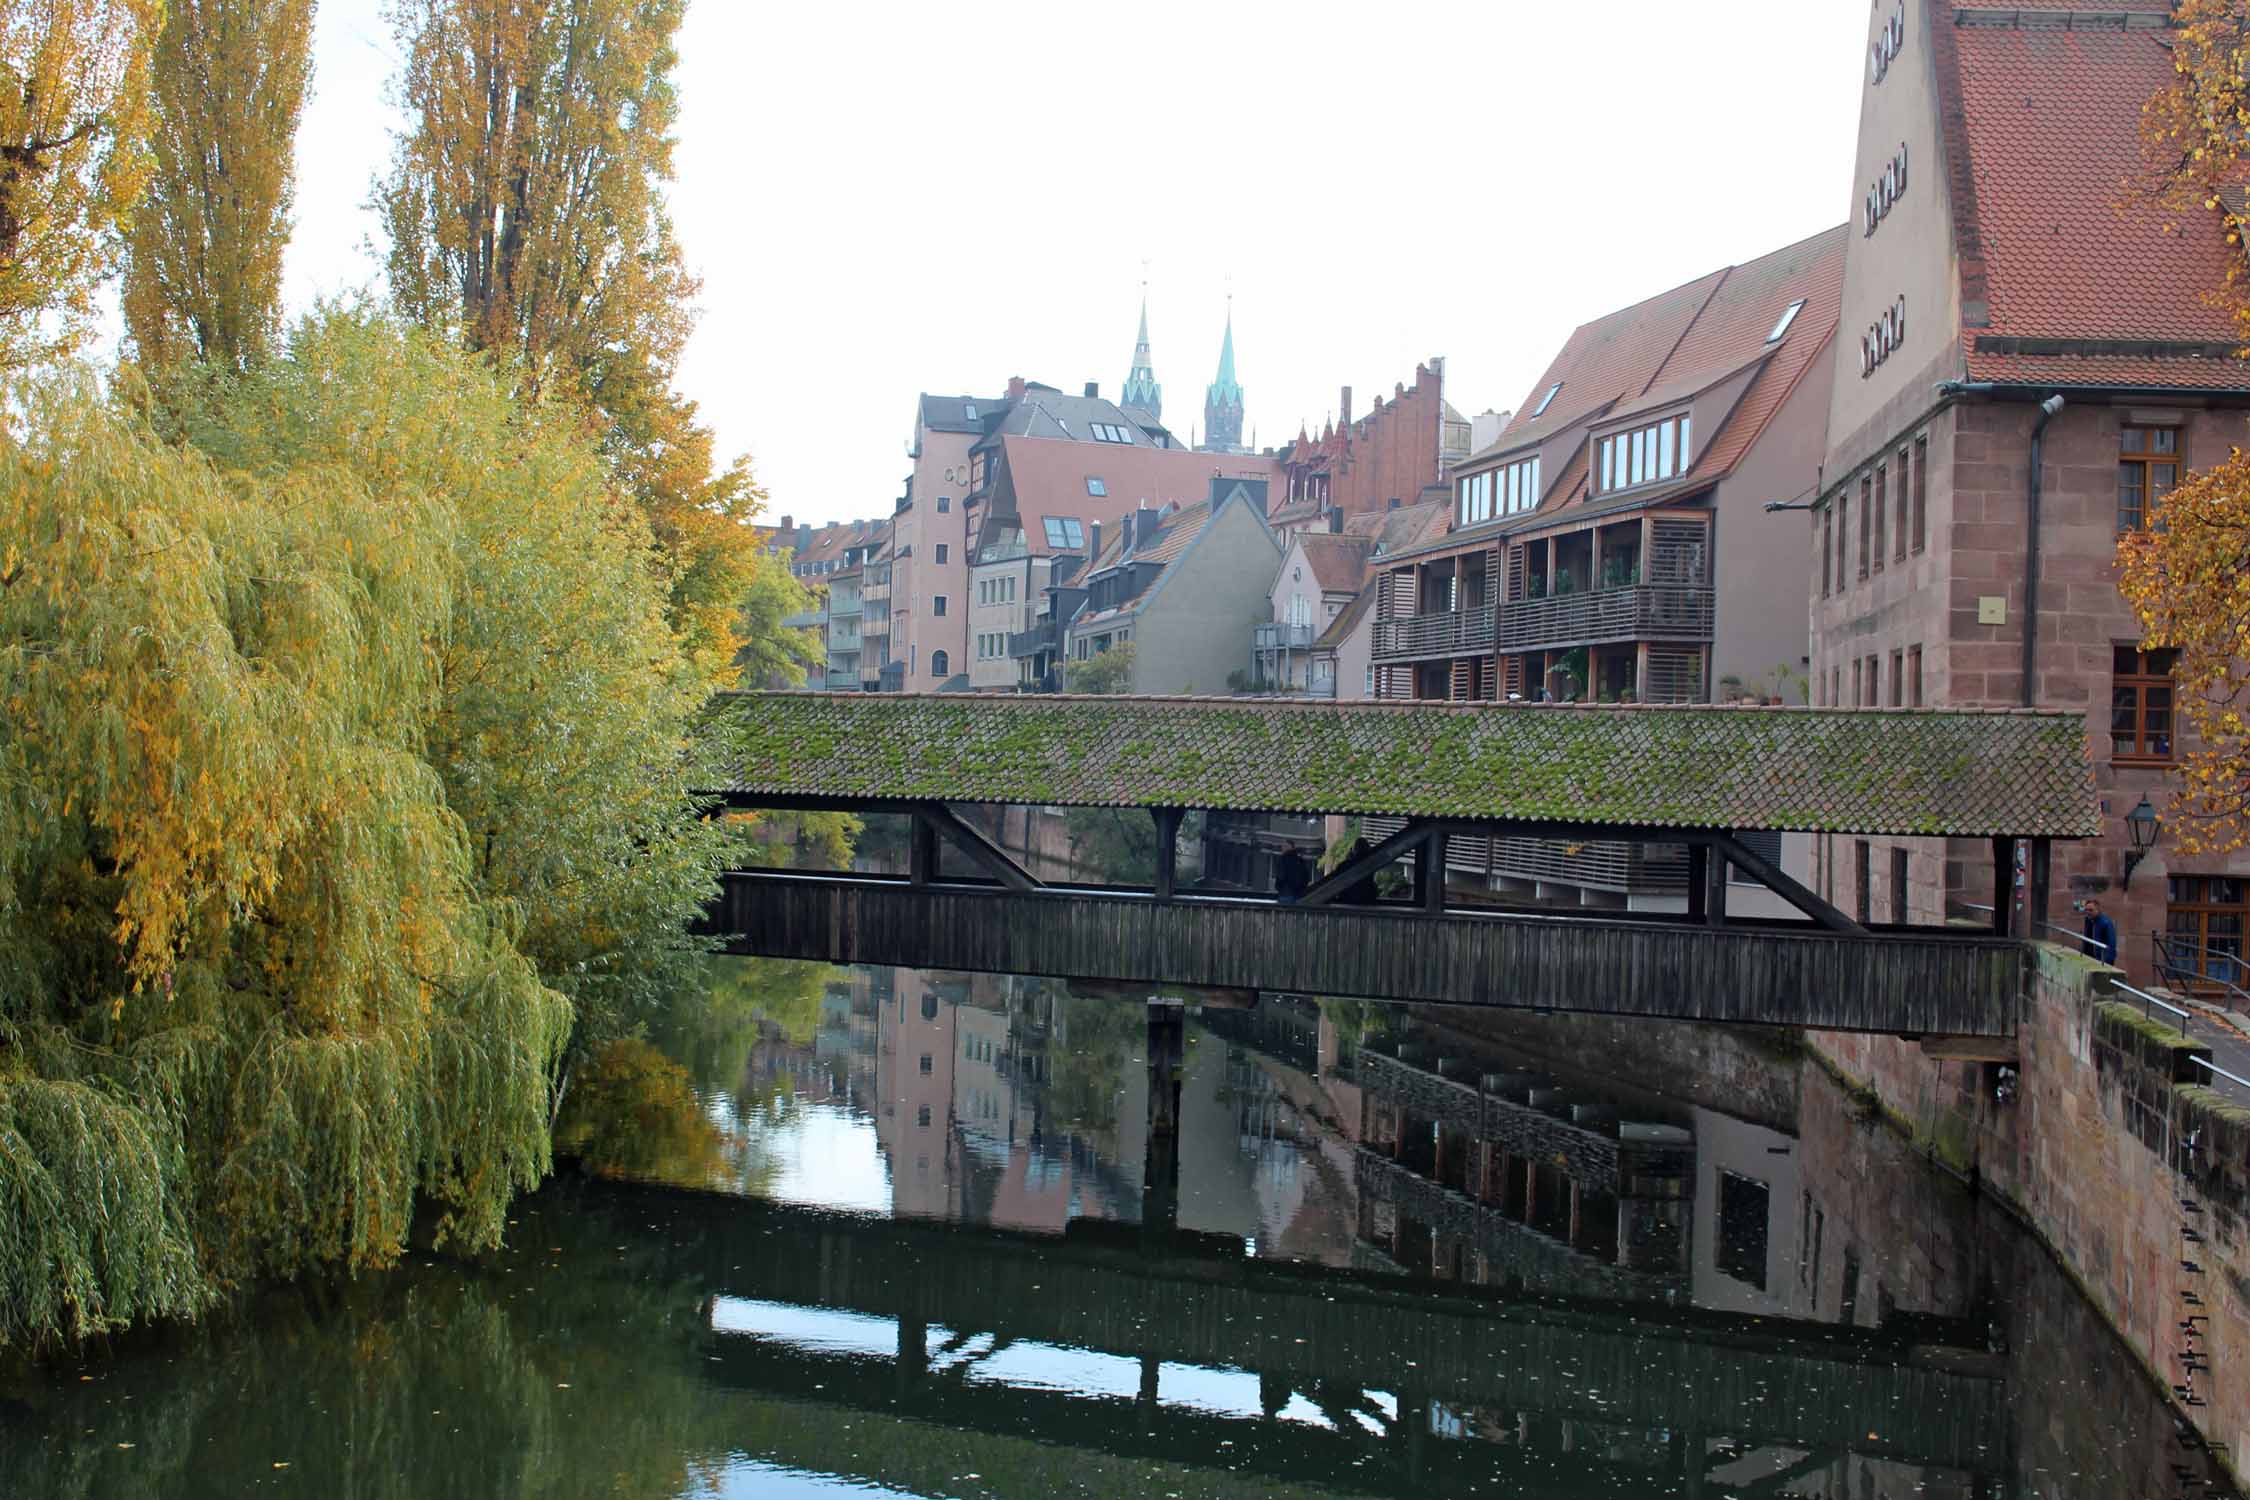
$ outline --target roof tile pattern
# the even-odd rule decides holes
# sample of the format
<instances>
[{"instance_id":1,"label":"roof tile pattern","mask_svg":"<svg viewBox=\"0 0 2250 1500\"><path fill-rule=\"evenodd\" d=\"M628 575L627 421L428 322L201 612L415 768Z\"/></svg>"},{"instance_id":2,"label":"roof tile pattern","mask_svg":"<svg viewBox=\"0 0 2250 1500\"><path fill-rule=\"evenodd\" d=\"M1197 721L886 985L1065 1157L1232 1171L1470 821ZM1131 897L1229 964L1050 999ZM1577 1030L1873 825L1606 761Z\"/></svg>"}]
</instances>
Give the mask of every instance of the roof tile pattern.
<instances>
[{"instance_id":1,"label":"roof tile pattern","mask_svg":"<svg viewBox=\"0 0 2250 1500\"><path fill-rule=\"evenodd\" d=\"M1352 814L1572 823L1621 827L1820 831L1904 835L2089 837L2101 828L2082 714L1407 703L1337 704L1212 699L757 693L730 695L719 705L742 770L727 791L751 804L761 795Z\"/></svg>"},{"instance_id":2,"label":"roof tile pattern","mask_svg":"<svg viewBox=\"0 0 2250 1500\"><path fill-rule=\"evenodd\" d=\"M1359 590L1373 545L1371 540L1363 536L1311 533L1298 539L1315 580L1324 592L1349 593Z\"/></svg>"},{"instance_id":3,"label":"roof tile pattern","mask_svg":"<svg viewBox=\"0 0 2250 1500\"><path fill-rule=\"evenodd\" d=\"M2212 305L2207 294L2224 284L2230 254L2214 216L2180 216L2136 198L2126 188L2145 168L2138 132L2144 103L2174 77L2169 32L2147 27L2063 27L2022 16L2015 24L1967 24L1950 29L1989 307L1987 323L1963 330L1970 378L2002 382L2250 388L2250 367L2234 359L2155 354L2026 354L1979 351L1979 337L2234 343L2239 335L2225 311ZM2162 9L2112 3L2087 10ZM1959 4L1974 19L1990 5Z\"/></svg>"}]
</instances>

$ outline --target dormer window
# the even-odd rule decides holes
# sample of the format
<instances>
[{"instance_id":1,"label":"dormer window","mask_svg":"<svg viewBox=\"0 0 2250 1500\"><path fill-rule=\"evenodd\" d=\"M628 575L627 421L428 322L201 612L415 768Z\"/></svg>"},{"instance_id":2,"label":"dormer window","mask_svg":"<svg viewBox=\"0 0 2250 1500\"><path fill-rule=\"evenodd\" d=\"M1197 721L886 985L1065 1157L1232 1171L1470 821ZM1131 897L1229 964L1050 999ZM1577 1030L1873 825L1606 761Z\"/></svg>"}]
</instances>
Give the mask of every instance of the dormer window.
<instances>
[{"instance_id":1,"label":"dormer window","mask_svg":"<svg viewBox=\"0 0 2250 1500\"><path fill-rule=\"evenodd\" d=\"M1537 509L1541 493L1539 456L1533 454L1501 467L1462 477L1457 483L1457 524L1461 526L1475 525L1498 516L1514 515Z\"/></svg>"},{"instance_id":2,"label":"dormer window","mask_svg":"<svg viewBox=\"0 0 2250 1500\"><path fill-rule=\"evenodd\" d=\"M1786 334L1795 318L1805 305L1805 299L1798 299L1790 304L1782 313L1765 342L1769 345L1779 342Z\"/></svg>"},{"instance_id":3,"label":"dormer window","mask_svg":"<svg viewBox=\"0 0 2250 1500\"><path fill-rule=\"evenodd\" d=\"M1122 444L1129 444L1133 441L1128 429L1114 424L1102 423L1093 423L1090 428L1095 441Z\"/></svg>"},{"instance_id":4,"label":"dormer window","mask_svg":"<svg viewBox=\"0 0 2250 1500\"><path fill-rule=\"evenodd\" d=\"M1677 477L1691 468L1690 418L1682 412L1648 425L1596 439L1592 469L1595 493L1602 494Z\"/></svg>"},{"instance_id":5,"label":"dormer window","mask_svg":"<svg viewBox=\"0 0 2250 1500\"><path fill-rule=\"evenodd\" d=\"M1532 411L1531 416L1535 418L1543 415L1563 387L1563 382L1558 381L1549 387Z\"/></svg>"}]
</instances>

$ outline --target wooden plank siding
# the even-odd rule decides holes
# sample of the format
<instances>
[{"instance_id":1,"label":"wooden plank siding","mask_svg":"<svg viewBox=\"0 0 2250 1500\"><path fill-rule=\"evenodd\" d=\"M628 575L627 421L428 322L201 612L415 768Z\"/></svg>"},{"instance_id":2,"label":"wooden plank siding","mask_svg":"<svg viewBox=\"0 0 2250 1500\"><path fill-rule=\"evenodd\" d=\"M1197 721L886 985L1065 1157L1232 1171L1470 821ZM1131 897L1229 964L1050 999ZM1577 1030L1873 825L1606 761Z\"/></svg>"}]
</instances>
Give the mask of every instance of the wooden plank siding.
<instances>
[{"instance_id":1,"label":"wooden plank siding","mask_svg":"<svg viewBox=\"0 0 2250 1500\"><path fill-rule=\"evenodd\" d=\"M2025 955L2019 942L1929 930L1880 932L1862 937L1815 930L1692 927L1647 921L1444 915L1345 907L1301 908L1251 902L1186 899L1166 904L1141 896L1054 889L1023 893L766 871L730 873L710 923L736 954L1207 987L1266 989L1372 999L1888 1033L2003 1037L2015 1034Z\"/></svg>"}]
</instances>

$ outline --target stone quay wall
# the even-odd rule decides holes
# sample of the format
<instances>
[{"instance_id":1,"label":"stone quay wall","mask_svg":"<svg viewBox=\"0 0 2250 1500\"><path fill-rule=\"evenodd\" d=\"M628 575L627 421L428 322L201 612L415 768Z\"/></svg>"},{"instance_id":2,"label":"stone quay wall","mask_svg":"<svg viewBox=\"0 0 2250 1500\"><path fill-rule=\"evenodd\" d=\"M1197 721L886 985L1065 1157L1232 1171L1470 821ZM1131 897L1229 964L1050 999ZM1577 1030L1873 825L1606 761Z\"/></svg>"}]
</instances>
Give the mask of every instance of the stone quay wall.
<instances>
[{"instance_id":1,"label":"stone quay wall","mask_svg":"<svg viewBox=\"0 0 2250 1500\"><path fill-rule=\"evenodd\" d=\"M2051 945L2038 945L2023 997L2019 1072L2010 1080L1998 1064L1932 1060L1918 1043L1886 1037L1826 1032L1808 1034L1813 1054L1945 1165L1974 1177L2029 1224L2153 1376L2167 1389L2193 1384L2187 1414L2239 1472L2250 1453L2250 1112L2191 1080L2203 1075L2191 1060L2207 1048L2149 1019L2112 988L2122 973ZM2208 1368L2190 1370L2190 1352Z\"/></svg>"}]
</instances>

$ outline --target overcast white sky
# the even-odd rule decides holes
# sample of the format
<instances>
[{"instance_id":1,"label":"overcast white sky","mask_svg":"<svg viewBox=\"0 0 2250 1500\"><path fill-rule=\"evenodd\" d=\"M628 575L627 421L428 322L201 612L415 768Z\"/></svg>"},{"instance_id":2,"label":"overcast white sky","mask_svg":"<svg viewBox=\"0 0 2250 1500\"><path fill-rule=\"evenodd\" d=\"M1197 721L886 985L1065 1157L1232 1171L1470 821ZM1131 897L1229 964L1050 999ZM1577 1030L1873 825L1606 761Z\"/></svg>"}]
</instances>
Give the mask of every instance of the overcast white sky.
<instances>
[{"instance_id":1,"label":"overcast white sky","mask_svg":"<svg viewBox=\"0 0 2250 1500\"><path fill-rule=\"evenodd\" d=\"M1431 354L1447 357L1447 395L1463 413L1517 406L1572 326L1619 306L1847 219L1868 0L1610 0L1604 4L1255 4L1240 0L1006 7L694 1L683 33L676 220L690 265L702 276L701 320L680 376L728 453L749 452L778 513L817 521L887 514L901 487L917 392L996 393L1014 373L1072 390L1092 379L1114 398L1128 369L1144 263L1165 421L1185 438L1200 423L1231 285L1248 424L1268 446L1326 419L1347 383L1361 412ZM322 0L287 286L293 308L319 294L381 286L379 228L363 206L390 153L392 45L375 0Z\"/></svg>"}]
</instances>

